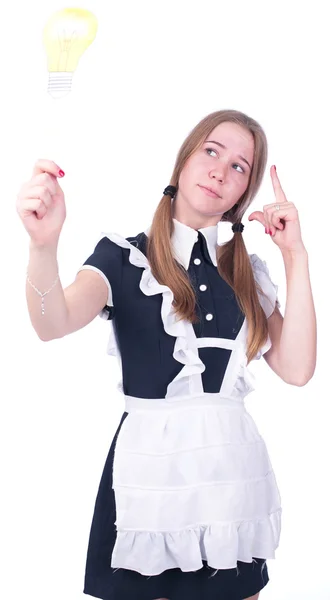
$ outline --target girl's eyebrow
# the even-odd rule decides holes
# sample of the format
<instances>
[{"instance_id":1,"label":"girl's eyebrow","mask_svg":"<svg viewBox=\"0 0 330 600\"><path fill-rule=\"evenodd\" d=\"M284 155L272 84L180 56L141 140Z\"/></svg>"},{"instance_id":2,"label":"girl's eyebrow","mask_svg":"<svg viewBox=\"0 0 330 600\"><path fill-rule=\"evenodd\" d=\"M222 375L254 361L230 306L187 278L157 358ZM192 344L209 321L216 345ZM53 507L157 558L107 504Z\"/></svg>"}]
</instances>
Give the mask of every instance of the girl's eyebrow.
<instances>
[{"instance_id":1,"label":"girl's eyebrow","mask_svg":"<svg viewBox=\"0 0 330 600\"><path fill-rule=\"evenodd\" d=\"M225 145L217 141L211 140L209 140L204 143L213 143L226 150L228 148ZM249 163L243 156L239 155L237 156L248 165L251 171L251 167Z\"/></svg>"}]
</instances>

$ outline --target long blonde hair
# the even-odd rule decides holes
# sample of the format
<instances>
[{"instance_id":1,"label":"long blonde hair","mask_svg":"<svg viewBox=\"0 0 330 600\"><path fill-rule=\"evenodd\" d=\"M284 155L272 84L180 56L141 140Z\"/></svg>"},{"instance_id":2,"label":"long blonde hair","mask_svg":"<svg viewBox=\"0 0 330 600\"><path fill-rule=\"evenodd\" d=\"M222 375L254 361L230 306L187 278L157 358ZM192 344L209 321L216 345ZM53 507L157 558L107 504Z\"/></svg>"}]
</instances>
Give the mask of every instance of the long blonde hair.
<instances>
[{"instance_id":1,"label":"long blonde hair","mask_svg":"<svg viewBox=\"0 0 330 600\"><path fill-rule=\"evenodd\" d=\"M161 200L155 212L147 240L147 256L153 275L159 283L168 286L174 294L173 307L179 319L185 319L194 324L199 320L195 312L196 304L196 297L187 272L173 257L171 247L171 238L174 227L172 212L172 198L167 194ZM222 215L222 220L234 223L239 222L259 190L266 166L268 153L266 136L262 128L255 120L236 110L223 110L212 113L199 122L186 138L179 150L169 184L178 188L179 177L186 162L202 145L215 127L224 122L231 122L242 126L252 134L254 139L254 155L252 169L247 189L234 207ZM247 320L248 328L247 351L247 361L250 362L264 344L268 334L267 319L258 299L257 288L263 294L254 277L249 256L241 232L236 232L231 240L221 246L217 246L217 266L219 274L233 289L238 303Z\"/></svg>"}]
</instances>

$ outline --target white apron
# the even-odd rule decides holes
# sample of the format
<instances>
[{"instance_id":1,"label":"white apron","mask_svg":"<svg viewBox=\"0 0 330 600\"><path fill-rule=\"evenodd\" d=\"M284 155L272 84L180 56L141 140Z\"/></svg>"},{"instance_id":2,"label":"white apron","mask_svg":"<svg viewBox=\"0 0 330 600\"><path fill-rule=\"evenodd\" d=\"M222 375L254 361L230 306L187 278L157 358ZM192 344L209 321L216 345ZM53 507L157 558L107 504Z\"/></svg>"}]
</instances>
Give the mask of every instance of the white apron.
<instances>
[{"instance_id":1,"label":"white apron","mask_svg":"<svg viewBox=\"0 0 330 600\"><path fill-rule=\"evenodd\" d=\"M161 315L165 331L176 338L173 357L184 366L168 386L166 397L159 399L147 399L125 396L125 410L129 413L120 429L114 454L113 479L117 518L116 522L117 536L111 560L111 567L133 570L148 576L157 575L168 569L179 568L183 571L194 571L203 567L203 559L214 569L236 568L237 561L252 562L253 558L273 559L279 543L281 524L281 499L265 444L244 404L244 397L253 390L253 377L248 369L246 356L247 324L245 320L236 339L212 338L197 338L192 324L186 321L178 321L172 306L173 294L169 288L159 284L153 276L147 259L141 251L118 234L105 234L115 243L130 250L129 260L134 265L143 269L140 284L143 294L150 295L161 293L163 297ZM199 357L198 348L213 347L231 349L231 355L219 393L207 393L203 391L202 376L205 366ZM269 280L265 268L258 264L261 286L271 295L270 304L275 304L276 287L265 289ZM114 355L122 362L113 329L108 346L108 353ZM271 347L270 337L258 355L257 359ZM260 303L266 303L270 300L260 296ZM123 391L121 382L118 387Z\"/></svg>"},{"instance_id":2,"label":"white apron","mask_svg":"<svg viewBox=\"0 0 330 600\"><path fill-rule=\"evenodd\" d=\"M273 558L279 542L281 513L279 492L266 448L253 420L246 410L243 402L224 397L219 394L204 394L193 399L167 402L164 398L148 400L126 397L126 409L129 413L122 426L116 445L113 472L113 485L115 494L117 517L117 538L112 557L111 567L135 570L144 575L156 575L167 569L178 567L183 571L195 571L203 566L202 559L215 569L227 569L236 567L237 560L251 563L253 558Z\"/></svg>"}]
</instances>

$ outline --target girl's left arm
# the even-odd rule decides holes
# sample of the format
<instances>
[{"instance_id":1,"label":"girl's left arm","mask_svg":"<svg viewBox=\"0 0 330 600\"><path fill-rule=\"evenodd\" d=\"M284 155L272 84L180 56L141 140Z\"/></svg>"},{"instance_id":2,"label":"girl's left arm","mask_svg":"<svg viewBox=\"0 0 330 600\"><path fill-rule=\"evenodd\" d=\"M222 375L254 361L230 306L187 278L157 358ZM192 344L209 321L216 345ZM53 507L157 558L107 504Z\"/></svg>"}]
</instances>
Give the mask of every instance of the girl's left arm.
<instances>
[{"instance_id":1,"label":"girl's left arm","mask_svg":"<svg viewBox=\"0 0 330 600\"><path fill-rule=\"evenodd\" d=\"M302 240L298 212L294 204L287 201L279 181L275 167L271 167L271 174L276 199L276 204L264 205L264 212L256 211L249 216L249 220L256 220L262 223L274 242L281 250L285 268L287 287L287 295L284 319L277 307L268 320L268 328L272 346L264 357L270 367L287 383L298 386L303 386L311 379L314 373L316 364L316 350L317 336L316 317L310 279L308 261L308 254Z\"/></svg>"},{"instance_id":2,"label":"girl's left arm","mask_svg":"<svg viewBox=\"0 0 330 600\"><path fill-rule=\"evenodd\" d=\"M283 253L287 285L287 295L284 318L277 308L268 319L268 328L272 346L270 350L264 354L264 358L270 367L287 383L298 386L303 386L311 379L314 373L316 364L316 343L317 339L316 326L316 317L310 281L307 252L305 248Z\"/></svg>"}]
</instances>

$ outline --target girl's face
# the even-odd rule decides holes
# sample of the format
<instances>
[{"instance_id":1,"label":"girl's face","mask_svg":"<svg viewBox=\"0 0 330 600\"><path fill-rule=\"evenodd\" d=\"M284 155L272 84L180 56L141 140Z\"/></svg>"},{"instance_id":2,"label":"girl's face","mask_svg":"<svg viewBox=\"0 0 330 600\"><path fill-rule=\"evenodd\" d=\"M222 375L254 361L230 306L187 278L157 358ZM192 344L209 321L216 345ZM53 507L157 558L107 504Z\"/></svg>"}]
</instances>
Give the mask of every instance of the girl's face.
<instances>
[{"instance_id":1,"label":"girl's face","mask_svg":"<svg viewBox=\"0 0 330 600\"><path fill-rule=\"evenodd\" d=\"M254 152L254 140L252 134L241 126L231 122L224 122L217 126L208 136L205 142L187 161L180 175L177 195L173 205L173 217L191 227L197 229L217 224L221 219L222 215L236 204L248 187ZM208 193L204 186L212 189L217 194Z\"/></svg>"}]
</instances>

